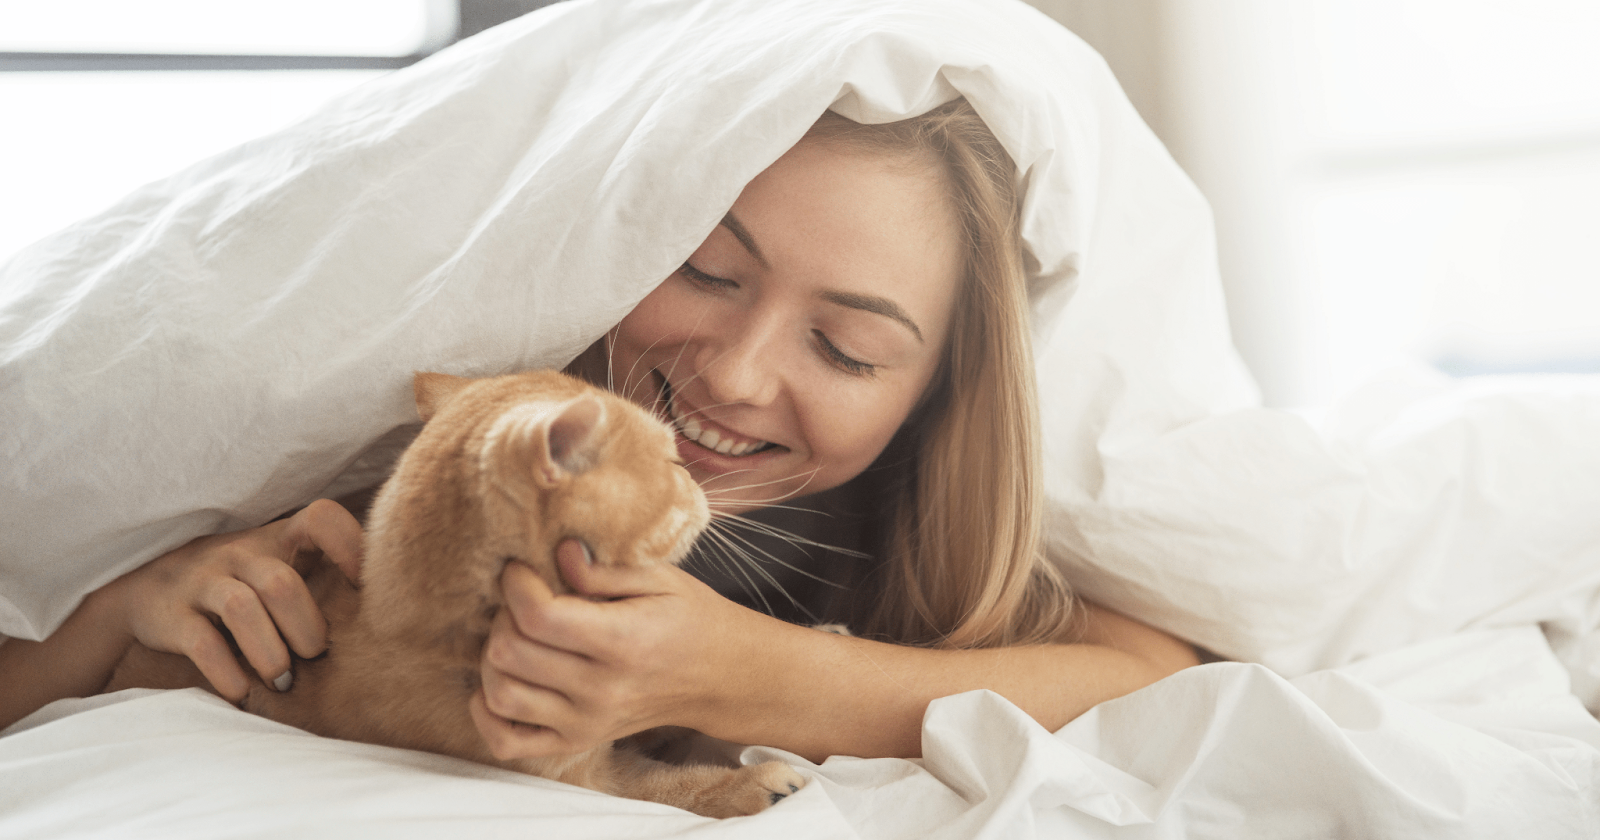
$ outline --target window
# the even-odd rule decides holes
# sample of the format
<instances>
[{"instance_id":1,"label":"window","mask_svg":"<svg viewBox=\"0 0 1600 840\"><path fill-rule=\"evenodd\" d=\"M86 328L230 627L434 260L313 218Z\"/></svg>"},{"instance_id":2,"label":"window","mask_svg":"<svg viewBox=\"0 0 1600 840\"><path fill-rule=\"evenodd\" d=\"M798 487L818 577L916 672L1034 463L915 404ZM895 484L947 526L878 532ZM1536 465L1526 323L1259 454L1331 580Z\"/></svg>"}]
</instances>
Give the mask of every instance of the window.
<instances>
[{"instance_id":1,"label":"window","mask_svg":"<svg viewBox=\"0 0 1600 840\"><path fill-rule=\"evenodd\" d=\"M1348 380L1386 355L1416 355L1454 374L1547 370L1600 370L1600 265L1591 246L1600 236L1600 4L1579 0L1496 2L1492 0L1316 0L1308 16L1316 60L1308 65L1308 154L1304 168L1303 229L1306 265L1314 274L1329 336L1351 360L1332 376Z\"/></svg>"},{"instance_id":2,"label":"window","mask_svg":"<svg viewBox=\"0 0 1600 840\"><path fill-rule=\"evenodd\" d=\"M413 62L459 38L536 9L549 0L85 0L0 0L0 109L6 127L0 141L0 262L34 240L102 209L139 186L250 139L292 124L325 102L377 76Z\"/></svg>"},{"instance_id":3,"label":"window","mask_svg":"<svg viewBox=\"0 0 1600 840\"><path fill-rule=\"evenodd\" d=\"M1578 0L1030 0L1075 28L1103 52L1147 120L1211 201L1217 219L1219 256L1236 343L1272 406L1324 405L1390 364L1426 362L1454 375L1523 371L1600 371L1600 263L1588 252L1600 228L1600 48L1600 2Z\"/></svg>"}]
</instances>

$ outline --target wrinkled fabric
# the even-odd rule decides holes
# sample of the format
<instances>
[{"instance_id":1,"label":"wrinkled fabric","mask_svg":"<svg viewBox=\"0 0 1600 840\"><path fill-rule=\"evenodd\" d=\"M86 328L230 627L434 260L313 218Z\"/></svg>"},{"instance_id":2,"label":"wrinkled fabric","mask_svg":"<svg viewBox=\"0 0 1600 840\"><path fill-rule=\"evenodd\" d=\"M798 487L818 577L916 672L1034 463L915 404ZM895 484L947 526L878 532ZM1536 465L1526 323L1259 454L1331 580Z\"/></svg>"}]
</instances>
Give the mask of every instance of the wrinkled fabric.
<instances>
[{"instance_id":1,"label":"wrinkled fabric","mask_svg":"<svg viewBox=\"0 0 1600 840\"><path fill-rule=\"evenodd\" d=\"M418 368L473 375L564 365L693 252L750 179L790 147L826 108L869 123L909 117L959 95L969 99L1019 165L1044 437L1048 550L1086 596L1218 652L1295 678L1463 632L1543 627L1588 701L1600 700L1600 379L1573 377L1464 385L1425 378L1380 382L1318 419L1263 408L1229 341L1209 214L1201 197L1133 111L1098 55L1034 9L1007 0L573 0L501 26L343 96L302 123L197 164L28 249L0 269L0 586L0 633L40 639L90 590L197 535L258 524L314 497L351 489L383 471L371 448L416 423L408 381Z\"/></svg>"},{"instance_id":2,"label":"wrinkled fabric","mask_svg":"<svg viewBox=\"0 0 1600 840\"><path fill-rule=\"evenodd\" d=\"M560 837L569 840L640 837L907 840L1153 840L1280 840L1287 837L1372 837L1576 840L1600 835L1600 726L1568 691L1566 676L1537 629L1465 633L1386 653L1357 664L1286 680L1258 664L1218 663L1189 669L1126 697L1102 704L1053 735L997 694L979 691L937 700L927 710L921 760L832 758L818 767L783 751L749 747L743 760L787 759L812 780L796 794L756 816L720 821L431 754L324 739L244 713L201 691L135 691L48 707L0 738L0 838L138 836L166 838Z\"/></svg>"},{"instance_id":3,"label":"wrinkled fabric","mask_svg":"<svg viewBox=\"0 0 1600 840\"><path fill-rule=\"evenodd\" d=\"M1100 436L1147 436L1253 403L1254 389L1229 344L1205 202L1138 118L1097 54L1040 13L1017 2L581 2L559 4L480 35L337 99L305 122L195 165L22 252L0 274L0 447L13 467L0 477L1 632L37 638L55 627L85 591L196 535L259 523L329 490L371 442L415 420L407 381L416 368L472 375L563 364L617 321L699 245L749 180L794 144L826 108L868 123L905 118L964 94L1000 137L1024 176L1025 216L1056 497L1078 507L1103 494Z\"/></svg>"}]
</instances>

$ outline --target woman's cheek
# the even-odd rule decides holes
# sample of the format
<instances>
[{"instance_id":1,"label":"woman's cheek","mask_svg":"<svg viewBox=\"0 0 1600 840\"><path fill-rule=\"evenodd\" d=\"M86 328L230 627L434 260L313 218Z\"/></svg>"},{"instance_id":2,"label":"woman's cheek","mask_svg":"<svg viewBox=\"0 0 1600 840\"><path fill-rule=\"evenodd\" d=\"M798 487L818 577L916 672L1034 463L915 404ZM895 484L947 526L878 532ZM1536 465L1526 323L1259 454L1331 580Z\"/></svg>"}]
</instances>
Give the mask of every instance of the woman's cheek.
<instances>
[{"instance_id":1,"label":"woman's cheek","mask_svg":"<svg viewBox=\"0 0 1600 840\"><path fill-rule=\"evenodd\" d=\"M661 345L692 332L692 327L687 327L703 317L704 301L700 301L702 313L695 313L693 304L682 291L668 287L676 284L674 278L670 278L642 301L619 323L618 340L628 351L642 355L649 347Z\"/></svg>"}]
</instances>

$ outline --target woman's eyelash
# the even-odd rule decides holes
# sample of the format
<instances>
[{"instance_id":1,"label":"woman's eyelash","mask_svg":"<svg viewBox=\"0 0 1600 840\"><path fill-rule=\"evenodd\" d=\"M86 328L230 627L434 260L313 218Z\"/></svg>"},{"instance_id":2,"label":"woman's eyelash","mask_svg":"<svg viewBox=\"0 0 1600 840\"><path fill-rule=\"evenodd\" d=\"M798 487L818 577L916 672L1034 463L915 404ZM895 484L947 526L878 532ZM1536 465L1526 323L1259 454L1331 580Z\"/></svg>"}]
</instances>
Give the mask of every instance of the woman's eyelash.
<instances>
[{"instance_id":1,"label":"woman's eyelash","mask_svg":"<svg viewBox=\"0 0 1600 840\"><path fill-rule=\"evenodd\" d=\"M844 353L819 330L812 330L821 351L828 361L848 374L865 377L875 375L876 366L856 359ZM680 272L692 282L702 286L714 289L736 288L738 284L733 281L708 274L685 262L680 268Z\"/></svg>"},{"instance_id":2,"label":"woman's eyelash","mask_svg":"<svg viewBox=\"0 0 1600 840\"><path fill-rule=\"evenodd\" d=\"M841 351L819 330L813 330L814 335L825 356L833 363L848 373L858 376L870 376L875 374L876 366L850 357Z\"/></svg>"},{"instance_id":3,"label":"woman's eyelash","mask_svg":"<svg viewBox=\"0 0 1600 840\"><path fill-rule=\"evenodd\" d=\"M680 272L693 282L703 286L718 288L730 288L738 286L733 281L723 278L713 276L701 271L685 261L680 268Z\"/></svg>"}]
</instances>

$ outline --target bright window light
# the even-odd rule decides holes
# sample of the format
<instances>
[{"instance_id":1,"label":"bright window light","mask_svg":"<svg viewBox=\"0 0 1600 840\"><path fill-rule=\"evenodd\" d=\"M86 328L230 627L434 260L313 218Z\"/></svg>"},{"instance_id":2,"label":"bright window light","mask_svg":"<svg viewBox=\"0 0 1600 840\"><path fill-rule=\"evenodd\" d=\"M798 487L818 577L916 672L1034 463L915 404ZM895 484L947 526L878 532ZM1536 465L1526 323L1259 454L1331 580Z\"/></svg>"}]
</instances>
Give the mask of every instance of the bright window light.
<instances>
[{"instance_id":1,"label":"bright window light","mask_svg":"<svg viewBox=\"0 0 1600 840\"><path fill-rule=\"evenodd\" d=\"M24 2L0 2L0 51L19 52L384 56L395 57L423 54L441 48L453 38L458 24L455 0L160 0L43 0Z\"/></svg>"},{"instance_id":2,"label":"bright window light","mask_svg":"<svg viewBox=\"0 0 1600 840\"><path fill-rule=\"evenodd\" d=\"M1404 359L1422 360L1457 375L1530 371L1600 371L1600 268L1591 246L1600 225L1600 3L1582 0L1315 0L1307 29L1315 48L1302 53L1304 137L1289 177L1298 269L1309 285L1307 378L1320 398L1340 394L1382 368Z\"/></svg>"},{"instance_id":3,"label":"bright window light","mask_svg":"<svg viewBox=\"0 0 1600 840\"><path fill-rule=\"evenodd\" d=\"M1589 0L1315 0L1311 22L1316 46L1316 87L1320 89L1323 140L1343 144L1425 140L1449 142L1600 130L1600 3Z\"/></svg>"},{"instance_id":4,"label":"bright window light","mask_svg":"<svg viewBox=\"0 0 1600 840\"><path fill-rule=\"evenodd\" d=\"M1315 376L1339 391L1353 386L1372 372L1405 357L1428 360L1450 374L1591 370L1600 362L1600 276L1591 245L1600 226L1600 152L1475 165L1465 178L1458 172L1425 170L1351 182L1319 191L1307 210L1308 258L1315 271L1314 329L1328 342Z\"/></svg>"},{"instance_id":5,"label":"bright window light","mask_svg":"<svg viewBox=\"0 0 1600 840\"><path fill-rule=\"evenodd\" d=\"M39 73L29 72L0 73L0 111L8 126L0 138L0 260L1 264L28 243L99 211L141 185L170 174L194 162L298 121L329 99L385 72L376 70L292 71Z\"/></svg>"}]
</instances>

